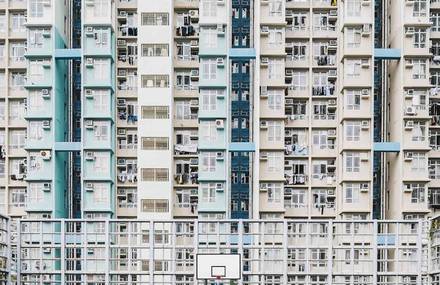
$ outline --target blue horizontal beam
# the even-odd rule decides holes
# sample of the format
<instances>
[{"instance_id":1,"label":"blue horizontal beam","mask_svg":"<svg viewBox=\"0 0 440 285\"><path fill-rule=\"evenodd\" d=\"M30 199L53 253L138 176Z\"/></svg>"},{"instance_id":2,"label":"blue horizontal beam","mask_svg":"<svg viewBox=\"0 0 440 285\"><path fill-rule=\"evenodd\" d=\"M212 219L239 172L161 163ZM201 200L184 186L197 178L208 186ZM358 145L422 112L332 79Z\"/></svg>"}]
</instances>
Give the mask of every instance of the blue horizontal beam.
<instances>
[{"instance_id":1,"label":"blue horizontal beam","mask_svg":"<svg viewBox=\"0 0 440 285\"><path fill-rule=\"evenodd\" d=\"M375 48L374 51L374 59L379 60L400 60L401 56L401 51L400 49L382 48Z\"/></svg>"},{"instance_id":2,"label":"blue horizontal beam","mask_svg":"<svg viewBox=\"0 0 440 285\"><path fill-rule=\"evenodd\" d=\"M55 142L54 149L59 152L69 152L80 151L81 149L81 142Z\"/></svg>"},{"instance_id":3,"label":"blue horizontal beam","mask_svg":"<svg viewBox=\"0 0 440 285\"><path fill-rule=\"evenodd\" d=\"M229 151L232 152L255 152L255 144L250 142L241 142L237 143L230 143L229 146Z\"/></svg>"},{"instance_id":4,"label":"blue horizontal beam","mask_svg":"<svg viewBox=\"0 0 440 285\"><path fill-rule=\"evenodd\" d=\"M252 59L256 58L256 52L254 48L230 48L229 51L229 57L232 58L245 58Z\"/></svg>"},{"instance_id":5,"label":"blue horizontal beam","mask_svg":"<svg viewBox=\"0 0 440 285\"><path fill-rule=\"evenodd\" d=\"M377 142L375 143L374 144L374 151L377 152L400 152L400 143L398 142Z\"/></svg>"},{"instance_id":6,"label":"blue horizontal beam","mask_svg":"<svg viewBox=\"0 0 440 285\"><path fill-rule=\"evenodd\" d=\"M54 57L57 59L65 60L72 59L80 59L81 57L81 49L56 49L54 53Z\"/></svg>"}]
</instances>

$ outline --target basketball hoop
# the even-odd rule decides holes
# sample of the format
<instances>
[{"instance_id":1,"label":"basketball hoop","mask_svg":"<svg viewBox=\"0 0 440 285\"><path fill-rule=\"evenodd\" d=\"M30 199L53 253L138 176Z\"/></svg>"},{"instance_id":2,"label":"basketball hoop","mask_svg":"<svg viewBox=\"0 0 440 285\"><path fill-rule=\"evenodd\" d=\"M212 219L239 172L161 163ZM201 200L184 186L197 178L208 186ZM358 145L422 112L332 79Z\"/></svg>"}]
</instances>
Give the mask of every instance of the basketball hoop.
<instances>
[{"instance_id":1,"label":"basketball hoop","mask_svg":"<svg viewBox=\"0 0 440 285\"><path fill-rule=\"evenodd\" d=\"M237 280L241 279L241 254L223 254L215 253L211 254L207 253L203 254L198 253L196 257L196 276L197 280L203 280L205 284L208 284L208 281L213 282L216 284L221 284L222 280Z\"/></svg>"}]
</instances>

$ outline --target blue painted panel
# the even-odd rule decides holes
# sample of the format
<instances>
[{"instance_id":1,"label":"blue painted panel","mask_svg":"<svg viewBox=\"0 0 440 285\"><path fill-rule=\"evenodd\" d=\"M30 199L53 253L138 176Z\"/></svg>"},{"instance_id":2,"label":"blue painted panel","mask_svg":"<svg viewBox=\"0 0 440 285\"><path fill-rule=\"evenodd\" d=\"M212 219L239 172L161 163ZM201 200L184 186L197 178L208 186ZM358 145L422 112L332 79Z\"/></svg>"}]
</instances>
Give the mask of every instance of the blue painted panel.
<instances>
[{"instance_id":1,"label":"blue painted panel","mask_svg":"<svg viewBox=\"0 0 440 285\"><path fill-rule=\"evenodd\" d=\"M54 149L55 151L62 152L67 152L80 151L81 149L81 143L79 142L55 142Z\"/></svg>"},{"instance_id":2,"label":"blue painted panel","mask_svg":"<svg viewBox=\"0 0 440 285\"><path fill-rule=\"evenodd\" d=\"M374 151L377 152L399 152L400 150L400 143L398 142L378 142L374 143Z\"/></svg>"},{"instance_id":3,"label":"blue painted panel","mask_svg":"<svg viewBox=\"0 0 440 285\"><path fill-rule=\"evenodd\" d=\"M58 59L80 59L82 55L81 54L81 49L56 49L54 53L55 58Z\"/></svg>"},{"instance_id":4,"label":"blue painted panel","mask_svg":"<svg viewBox=\"0 0 440 285\"><path fill-rule=\"evenodd\" d=\"M249 142L242 142L238 143L230 143L229 146L229 151L232 152L255 152L255 143Z\"/></svg>"},{"instance_id":5,"label":"blue painted panel","mask_svg":"<svg viewBox=\"0 0 440 285\"><path fill-rule=\"evenodd\" d=\"M379 48L375 48L374 51L374 58L377 59L381 59L390 60L394 59L397 60L401 58L401 50L399 49L395 49Z\"/></svg>"},{"instance_id":6,"label":"blue painted panel","mask_svg":"<svg viewBox=\"0 0 440 285\"><path fill-rule=\"evenodd\" d=\"M230 48L229 51L229 57L232 58L241 58L254 59L256 56L256 52L254 48Z\"/></svg>"}]
</instances>

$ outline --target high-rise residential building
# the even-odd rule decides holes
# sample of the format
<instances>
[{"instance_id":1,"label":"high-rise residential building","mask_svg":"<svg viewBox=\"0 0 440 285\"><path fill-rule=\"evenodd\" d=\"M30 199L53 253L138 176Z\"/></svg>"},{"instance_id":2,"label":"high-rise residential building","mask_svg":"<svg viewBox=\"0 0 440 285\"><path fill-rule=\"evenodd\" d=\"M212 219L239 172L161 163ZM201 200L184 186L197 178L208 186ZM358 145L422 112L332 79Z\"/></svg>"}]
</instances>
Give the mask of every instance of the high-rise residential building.
<instances>
[{"instance_id":1,"label":"high-rise residential building","mask_svg":"<svg viewBox=\"0 0 440 285\"><path fill-rule=\"evenodd\" d=\"M72 262L61 267L74 275L51 276L49 282L99 284L109 282L111 273L75 276L75 261L94 256L91 266L97 269L102 252L101 244L111 247L114 234L128 232L142 239L179 247L178 234L186 231L194 239L170 257L169 252L154 245L142 245L158 254L154 257L170 260L184 256L185 263L174 264L172 270L182 269L181 273L158 277L145 276L115 277L114 284L133 282L153 284L189 284L194 278L185 271L196 253L211 250L209 240L217 234L216 249L238 252L248 259L248 278L240 284L413 284L439 284L440 280L425 263L428 249L427 236L434 237L438 223L430 223L432 230L427 230L425 220L437 217L440 204L440 0L15 0L0 0L0 213L6 215L0 226L24 234L12 240L11 250L17 261L20 247L27 248L21 259L30 258L33 249L25 238L34 231L42 234L41 244L46 244L45 231L86 234L89 220L93 234L106 233L93 242L82 244L88 257L72 249L72 240L67 237L53 248L40 246L42 256L69 257ZM137 259L136 270L169 272L168 262L145 261L145 255L130 247L111 254L116 259ZM365 279L351 275L344 279L344 267L328 269L344 257L348 260L361 256L378 263L379 273L374 273L374 264L365 265ZM330 239L345 230L345 234L365 234L364 239L312 245L315 234ZM246 235L277 235L282 241L271 240L257 252L253 252L256 243ZM274 262L263 277L249 260L267 258ZM305 248L289 248L289 239L304 232ZM19 266L15 270L27 272L22 282L45 284L44 280L33 280L32 272ZM274 264L288 264L297 274L280 273ZM304 264L286 263L288 259L306 260ZM269 244L278 245L282 253L268 249ZM362 270L354 261L349 270ZM371 249L369 253L359 251L359 245ZM404 261L413 255L417 265ZM235 236L224 242L222 234ZM0 247L7 247L5 240L0 238ZM46 266L59 269L57 262ZM430 251L439 251L435 243ZM217 224L211 221L228 220Z\"/></svg>"}]
</instances>

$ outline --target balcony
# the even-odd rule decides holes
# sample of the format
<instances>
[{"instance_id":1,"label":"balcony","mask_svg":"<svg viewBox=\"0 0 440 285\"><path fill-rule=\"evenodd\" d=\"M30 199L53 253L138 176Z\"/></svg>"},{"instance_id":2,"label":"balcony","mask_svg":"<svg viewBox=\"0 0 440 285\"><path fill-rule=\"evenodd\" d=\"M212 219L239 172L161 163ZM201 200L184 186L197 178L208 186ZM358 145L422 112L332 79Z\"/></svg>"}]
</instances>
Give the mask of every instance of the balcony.
<instances>
[{"instance_id":1,"label":"balcony","mask_svg":"<svg viewBox=\"0 0 440 285\"><path fill-rule=\"evenodd\" d=\"M199 7L199 0L174 0L174 8L177 9L198 9Z\"/></svg>"},{"instance_id":2,"label":"balcony","mask_svg":"<svg viewBox=\"0 0 440 285\"><path fill-rule=\"evenodd\" d=\"M131 186L136 186L137 184L137 165L129 165L125 166L117 166L117 181L118 185Z\"/></svg>"},{"instance_id":3,"label":"balcony","mask_svg":"<svg viewBox=\"0 0 440 285\"><path fill-rule=\"evenodd\" d=\"M312 96L335 96L336 94L335 95L336 88L334 84L328 84L326 85L316 85L312 87Z\"/></svg>"},{"instance_id":4,"label":"balcony","mask_svg":"<svg viewBox=\"0 0 440 285\"><path fill-rule=\"evenodd\" d=\"M117 8L118 7L120 9L135 9L137 8L137 4L138 0L118 0Z\"/></svg>"},{"instance_id":5,"label":"balcony","mask_svg":"<svg viewBox=\"0 0 440 285\"><path fill-rule=\"evenodd\" d=\"M176 128L197 128L198 126L198 117L197 113L190 113L192 114L182 116L180 117L175 117L173 121L173 126Z\"/></svg>"},{"instance_id":6,"label":"balcony","mask_svg":"<svg viewBox=\"0 0 440 285\"><path fill-rule=\"evenodd\" d=\"M434 209L440 209L440 189L438 188L430 188L428 194L429 192L428 196L429 206Z\"/></svg>"},{"instance_id":7,"label":"balcony","mask_svg":"<svg viewBox=\"0 0 440 285\"><path fill-rule=\"evenodd\" d=\"M324 67L328 67L335 66L336 64L337 58L335 54L330 54L328 55L322 55L314 56L314 65L321 68Z\"/></svg>"},{"instance_id":8,"label":"balcony","mask_svg":"<svg viewBox=\"0 0 440 285\"><path fill-rule=\"evenodd\" d=\"M303 185L307 185L308 183L309 176L303 173L295 174L290 171L292 170L285 170L285 175L284 173L285 181L285 185L292 185L290 186L296 185L298 186Z\"/></svg>"},{"instance_id":9,"label":"balcony","mask_svg":"<svg viewBox=\"0 0 440 285\"><path fill-rule=\"evenodd\" d=\"M337 7L338 1L336 0L312 0L313 6L315 8L333 8Z\"/></svg>"},{"instance_id":10,"label":"balcony","mask_svg":"<svg viewBox=\"0 0 440 285\"><path fill-rule=\"evenodd\" d=\"M192 23L191 21L191 23L187 25L177 26L175 30L175 37L181 39L197 39L199 36L199 27L198 23Z\"/></svg>"},{"instance_id":11,"label":"balcony","mask_svg":"<svg viewBox=\"0 0 440 285\"><path fill-rule=\"evenodd\" d=\"M174 175L174 185L177 186L194 186L198 184L198 166L195 165L190 168L190 172L184 173L178 173Z\"/></svg>"},{"instance_id":12,"label":"balcony","mask_svg":"<svg viewBox=\"0 0 440 285\"><path fill-rule=\"evenodd\" d=\"M175 144L174 147L174 154L177 156L196 156L198 155L197 148L198 150L198 146L197 143L191 143L189 144Z\"/></svg>"},{"instance_id":13,"label":"balcony","mask_svg":"<svg viewBox=\"0 0 440 285\"><path fill-rule=\"evenodd\" d=\"M286 27L286 35L285 33L286 38L308 38L310 34L310 30L308 26L306 24L300 25L293 25L288 23Z\"/></svg>"}]
</instances>

